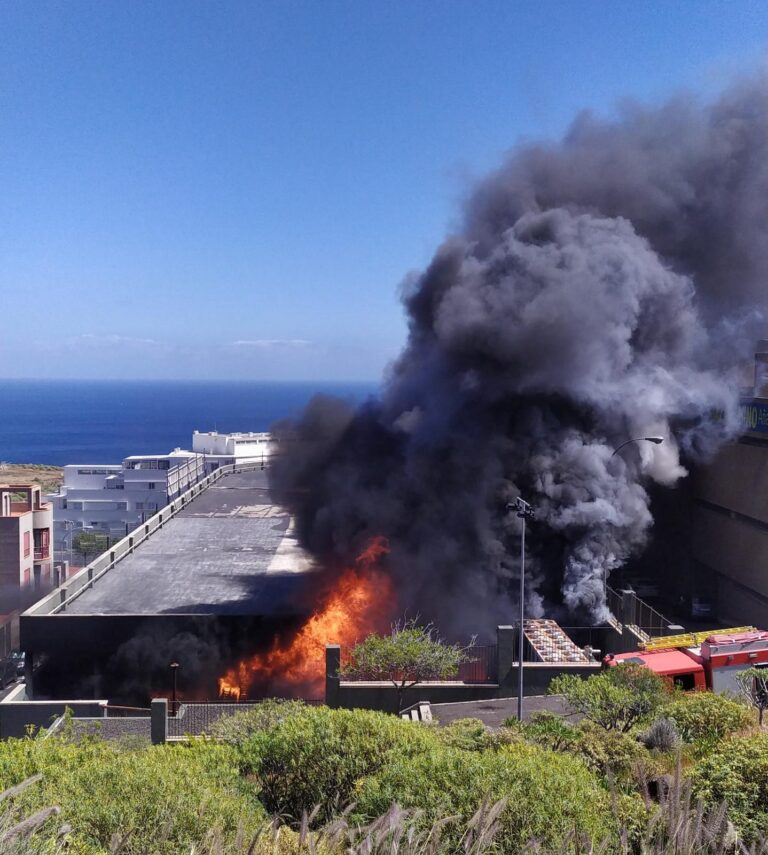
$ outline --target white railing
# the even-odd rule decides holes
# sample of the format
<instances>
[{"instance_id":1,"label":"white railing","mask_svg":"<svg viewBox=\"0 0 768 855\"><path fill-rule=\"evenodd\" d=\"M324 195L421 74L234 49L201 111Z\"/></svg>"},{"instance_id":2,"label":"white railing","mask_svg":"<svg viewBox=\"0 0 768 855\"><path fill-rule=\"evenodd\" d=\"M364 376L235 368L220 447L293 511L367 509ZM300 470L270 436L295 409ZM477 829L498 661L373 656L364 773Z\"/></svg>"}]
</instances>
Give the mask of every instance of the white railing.
<instances>
[{"instance_id":1,"label":"white railing","mask_svg":"<svg viewBox=\"0 0 768 855\"><path fill-rule=\"evenodd\" d=\"M66 610L67 606L82 593L92 587L103 576L178 513L185 508L193 498L226 475L262 469L261 462L252 461L247 463L224 465L202 479L120 540L103 553L64 582L56 589L23 612L24 616L54 615Z\"/></svg>"}]
</instances>

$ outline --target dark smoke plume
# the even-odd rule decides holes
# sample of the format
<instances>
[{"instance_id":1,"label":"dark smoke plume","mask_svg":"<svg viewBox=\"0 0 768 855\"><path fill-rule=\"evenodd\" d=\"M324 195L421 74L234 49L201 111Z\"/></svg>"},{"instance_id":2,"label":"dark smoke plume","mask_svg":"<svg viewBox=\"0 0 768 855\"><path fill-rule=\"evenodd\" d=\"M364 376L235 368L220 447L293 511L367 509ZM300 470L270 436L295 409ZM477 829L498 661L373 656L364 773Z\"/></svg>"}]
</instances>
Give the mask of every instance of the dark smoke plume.
<instances>
[{"instance_id":1,"label":"dark smoke plume","mask_svg":"<svg viewBox=\"0 0 768 855\"><path fill-rule=\"evenodd\" d=\"M315 398L297 423L278 426L283 452L271 469L274 495L297 515L299 537L324 567L350 560L369 536L383 533L392 547L388 566L398 582L402 608L468 628L510 618L518 571L519 523L505 506L520 493L537 508L539 521L531 538L532 611L563 611L586 621L605 617L604 580L645 544L652 521L646 488L651 481L671 487L687 473L683 464L709 458L737 429L738 362L749 352L762 323L768 251L768 81L762 78L733 87L712 106L681 98L658 109L625 108L619 121L604 122L582 114L559 144L522 147L477 187L466 204L464 228L441 245L428 268L403 286L410 335L378 398L355 411L335 399ZM612 457L613 449L626 438L659 434L666 438L663 445L637 444Z\"/></svg>"}]
</instances>

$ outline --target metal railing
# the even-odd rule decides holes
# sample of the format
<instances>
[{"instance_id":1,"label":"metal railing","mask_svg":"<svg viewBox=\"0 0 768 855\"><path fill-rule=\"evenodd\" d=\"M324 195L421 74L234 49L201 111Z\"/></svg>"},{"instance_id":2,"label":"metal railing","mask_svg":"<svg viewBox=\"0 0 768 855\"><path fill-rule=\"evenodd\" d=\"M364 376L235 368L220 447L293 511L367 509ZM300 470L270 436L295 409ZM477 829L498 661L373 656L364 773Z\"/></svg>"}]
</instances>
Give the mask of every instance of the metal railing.
<instances>
[{"instance_id":1,"label":"metal railing","mask_svg":"<svg viewBox=\"0 0 768 855\"><path fill-rule=\"evenodd\" d=\"M606 585L605 591L606 597L606 604L616 623L620 626L622 617L622 598L621 594L609 586Z\"/></svg>"},{"instance_id":2,"label":"metal railing","mask_svg":"<svg viewBox=\"0 0 768 855\"><path fill-rule=\"evenodd\" d=\"M151 709L149 708L105 704L105 709L106 717L111 718L149 718L151 714Z\"/></svg>"},{"instance_id":3,"label":"metal railing","mask_svg":"<svg viewBox=\"0 0 768 855\"><path fill-rule=\"evenodd\" d=\"M606 591L607 604L620 626L626 626L642 639L646 640L650 637L669 634L672 623L668 618L636 595L630 588L620 593L607 586Z\"/></svg>"},{"instance_id":4,"label":"metal railing","mask_svg":"<svg viewBox=\"0 0 768 855\"><path fill-rule=\"evenodd\" d=\"M260 462L249 462L223 466L206 476L184 493L175 499L75 574L68 578L65 583L48 595L35 603L24 612L26 617L57 614L66 610L66 607L86 590L90 588L104 575L148 538L188 505L197 495L227 475L262 469Z\"/></svg>"},{"instance_id":5,"label":"metal railing","mask_svg":"<svg viewBox=\"0 0 768 855\"><path fill-rule=\"evenodd\" d=\"M221 719L259 707L259 702L223 702L197 703L182 703L179 707L178 712L175 716L169 715L167 719L167 733L169 737L181 738L189 735L196 736L208 734L213 724ZM318 705L323 703L323 699L302 699L305 704Z\"/></svg>"},{"instance_id":6,"label":"metal railing","mask_svg":"<svg viewBox=\"0 0 768 855\"><path fill-rule=\"evenodd\" d=\"M34 560L41 560L50 558L50 551L48 547L43 548L34 548Z\"/></svg>"},{"instance_id":7,"label":"metal railing","mask_svg":"<svg viewBox=\"0 0 768 855\"><path fill-rule=\"evenodd\" d=\"M639 630L641 634L648 638L668 634L671 622L662 614L639 598L635 597L635 619L633 623L633 627Z\"/></svg>"}]
</instances>

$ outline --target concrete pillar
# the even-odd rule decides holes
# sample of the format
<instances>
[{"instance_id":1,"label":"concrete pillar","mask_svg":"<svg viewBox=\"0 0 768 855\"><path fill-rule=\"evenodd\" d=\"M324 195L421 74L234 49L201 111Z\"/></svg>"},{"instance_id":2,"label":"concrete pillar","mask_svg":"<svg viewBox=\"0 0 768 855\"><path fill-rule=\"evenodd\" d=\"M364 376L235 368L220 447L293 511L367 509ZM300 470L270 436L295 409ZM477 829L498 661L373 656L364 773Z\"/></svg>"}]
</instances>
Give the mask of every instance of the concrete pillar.
<instances>
[{"instance_id":1,"label":"concrete pillar","mask_svg":"<svg viewBox=\"0 0 768 855\"><path fill-rule=\"evenodd\" d=\"M168 719L168 700L164 698L160 699L151 699L151 740L152 744L162 744L167 741Z\"/></svg>"},{"instance_id":2,"label":"concrete pillar","mask_svg":"<svg viewBox=\"0 0 768 855\"><path fill-rule=\"evenodd\" d=\"M340 679L339 674L341 661L341 649L340 645L326 645L326 669L325 692L325 702L327 706L334 708L338 708L339 698L339 687Z\"/></svg>"},{"instance_id":3,"label":"concrete pillar","mask_svg":"<svg viewBox=\"0 0 768 855\"><path fill-rule=\"evenodd\" d=\"M516 685L515 681L517 673L516 655L517 627L509 625L497 626L497 682L500 687Z\"/></svg>"},{"instance_id":4,"label":"concrete pillar","mask_svg":"<svg viewBox=\"0 0 768 855\"><path fill-rule=\"evenodd\" d=\"M637 606L636 608L637 598L635 593L632 589L621 590L621 614L620 618L622 625L626 625L636 624Z\"/></svg>"}]
</instances>

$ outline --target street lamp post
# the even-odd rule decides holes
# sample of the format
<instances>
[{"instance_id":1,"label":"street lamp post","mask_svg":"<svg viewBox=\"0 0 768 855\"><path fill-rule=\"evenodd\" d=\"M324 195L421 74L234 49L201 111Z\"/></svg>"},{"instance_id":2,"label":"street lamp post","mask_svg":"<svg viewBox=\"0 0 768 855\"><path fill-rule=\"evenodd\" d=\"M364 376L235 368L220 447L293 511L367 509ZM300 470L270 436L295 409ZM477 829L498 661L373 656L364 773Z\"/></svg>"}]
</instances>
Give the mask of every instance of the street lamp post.
<instances>
[{"instance_id":1,"label":"street lamp post","mask_svg":"<svg viewBox=\"0 0 768 855\"><path fill-rule=\"evenodd\" d=\"M179 666L178 662L172 662L170 666L172 673L172 702L171 704L172 714L175 718L177 710L177 674Z\"/></svg>"},{"instance_id":2,"label":"street lamp post","mask_svg":"<svg viewBox=\"0 0 768 855\"><path fill-rule=\"evenodd\" d=\"M523 661L524 643L524 623L525 607L524 603L525 591L525 547L526 519L533 518L534 512L529 503L519 497L515 501L514 506L517 517L521 519L522 526L521 533L520 591L518 646L518 688L517 715L519 722L523 721L523 701L524 679Z\"/></svg>"},{"instance_id":3,"label":"street lamp post","mask_svg":"<svg viewBox=\"0 0 768 855\"><path fill-rule=\"evenodd\" d=\"M647 437L640 437L627 439L616 448L611 456L615 456L622 448L629 444L645 441L658 445L664 441L664 437L658 436L649 436Z\"/></svg>"}]
</instances>

